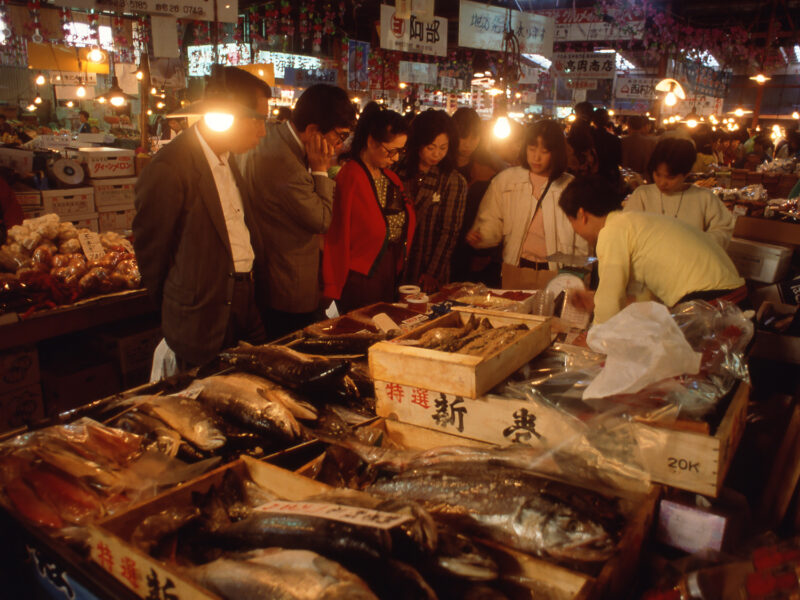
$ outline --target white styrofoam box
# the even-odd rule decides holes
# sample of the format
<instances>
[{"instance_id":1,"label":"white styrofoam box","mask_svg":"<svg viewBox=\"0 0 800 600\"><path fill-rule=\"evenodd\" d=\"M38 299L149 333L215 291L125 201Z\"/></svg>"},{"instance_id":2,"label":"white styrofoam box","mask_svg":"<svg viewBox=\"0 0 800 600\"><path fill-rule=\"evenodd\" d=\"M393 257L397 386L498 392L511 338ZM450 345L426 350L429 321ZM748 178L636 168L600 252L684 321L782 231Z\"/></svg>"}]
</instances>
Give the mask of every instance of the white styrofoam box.
<instances>
[{"instance_id":1,"label":"white styrofoam box","mask_svg":"<svg viewBox=\"0 0 800 600\"><path fill-rule=\"evenodd\" d=\"M134 207L135 199L135 186L137 177L127 178L95 179L91 182L94 190L95 205L98 211L111 210L119 210L130 209Z\"/></svg>"},{"instance_id":2,"label":"white styrofoam box","mask_svg":"<svg viewBox=\"0 0 800 600\"><path fill-rule=\"evenodd\" d=\"M774 283L783 279L787 274L792 254L792 249L788 247L738 238L732 238L727 249L728 254L737 268L741 276L756 281L766 283Z\"/></svg>"},{"instance_id":3,"label":"white styrofoam box","mask_svg":"<svg viewBox=\"0 0 800 600\"><path fill-rule=\"evenodd\" d=\"M132 226L132 222L136 213L134 208L109 211L99 211L98 216L98 220L100 231L104 232L109 231L115 231L120 233L126 231L131 230Z\"/></svg>"},{"instance_id":4,"label":"white styrofoam box","mask_svg":"<svg viewBox=\"0 0 800 600\"><path fill-rule=\"evenodd\" d=\"M0 148L0 165L10 168L22 175L27 175L33 171L33 162L34 154L32 150L27 150L15 148Z\"/></svg>"},{"instance_id":5,"label":"white styrofoam box","mask_svg":"<svg viewBox=\"0 0 800 600\"><path fill-rule=\"evenodd\" d=\"M98 213L96 212L79 215L75 215L68 217L61 217L62 222L68 221L73 223L77 229L86 228L91 231L99 233L100 232L99 228Z\"/></svg>"},{"instance_id":6,"label":"white styrofoam box","mask_svg":"<svg viewBox=\"0 0 800 600\"><path fill-rule=\"evenodd\" d=\"M95 212L94 197L94 189L91 187L78 188L51 190L44 190L41 192L44 211L56 213L63 218Z\"/></svg>"},{"instance_id":7,"label":"white styrofoam box","mask_svg":"<svg viewBox=\"0 0 800 600\"><path fill-rule=\"evenodd\" d=\"M127 177L135 175L134 151L116 148L104 147L91 148L81 147L79 151L80 158L86 165L87 177L101 179L115 177Z\"/></svg>"}]
</instances>

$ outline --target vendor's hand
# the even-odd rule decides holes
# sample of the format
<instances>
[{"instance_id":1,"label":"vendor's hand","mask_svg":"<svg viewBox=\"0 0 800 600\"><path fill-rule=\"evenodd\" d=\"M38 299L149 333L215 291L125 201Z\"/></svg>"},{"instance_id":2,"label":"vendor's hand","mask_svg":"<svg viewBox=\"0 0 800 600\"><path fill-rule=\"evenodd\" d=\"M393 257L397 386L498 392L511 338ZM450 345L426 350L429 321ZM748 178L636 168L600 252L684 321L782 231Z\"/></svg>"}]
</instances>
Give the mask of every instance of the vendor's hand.
<instances>
[{"instance_id":1,"label":"vendor's hand","mask_svg":"<svg viewBox=\"0 0 800 600\"><path fill-rule=\"evenodd\" d=\"M335 153L334 149L324 138L320 133L315 133L305 145L309 166L312 172L327 172L332 162Z\"/></svg>"},{"instance_id":2,"label":"vendor's hand","mask_svg":"<svg viewBox=\"0 0 800 600\"><path fill-rule=\"evenodd\" d=\"M595 292L587 290L579 290L570 290L569 295L569 300L571 305L577 308L585 311L591 314L594 310L594 298Z\"/></svg>"},{"instance_id":3,"label":"vendor's hand","mask_svg":"<svg viewBox=\"0 0 800 600\"><path fill-rule=\"evenodd\" d=\"M479 230L472 230L467 233L466 238L467 243L474 247L478 247L483 239L481 234Z\"/></svg>"},{"instance_id":4,"label":"vendor's hand","mask_svg":"<svg viewBox=\"0 0 800 600\"><path fill-rule=\"evenodd\" d=\"M431 293L437 291L439 288L439 284L438 280L434 277L428 274L422 274L419 279L418 284L422 291L426 293Z\"/></svg>"}]
</instances>

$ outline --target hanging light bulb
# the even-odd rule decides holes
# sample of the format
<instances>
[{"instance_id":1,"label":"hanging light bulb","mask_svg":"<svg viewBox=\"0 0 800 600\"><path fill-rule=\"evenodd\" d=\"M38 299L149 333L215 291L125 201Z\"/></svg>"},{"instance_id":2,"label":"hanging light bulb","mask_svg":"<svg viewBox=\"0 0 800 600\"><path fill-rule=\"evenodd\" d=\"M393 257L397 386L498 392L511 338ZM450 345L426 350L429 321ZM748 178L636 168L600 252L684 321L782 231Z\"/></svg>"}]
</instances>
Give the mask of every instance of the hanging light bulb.
<instances>
[{"instance_id":1,"label":"hanging light bulb","mask_svg":"<svg viewBox=\"0 0 800 600\"><path fill-rule=\"evenodd\" d=\"M499 139L504 139L508 137L511 132L511 128L510 123L508 117L502 116L497 118L497 120L494 126L493 131L494 135Z\"/></svg>"},{"instance_id":2,"label":"hanging light bulb","mask_svg":"<svg viewBox=\"0 0 800 600\"><path fill-rule=\"evenodd\" d=\"M741 108L737 108L734 112L734 114L738 117L742 117L744 114L744 110Z\"/></svg>"},{"instance_id":3,"label":"hanging light bulb","mask_svg":"<svg viewBox=\"0 0 800 600\"><path fill-rule=\"evenodd\" d=\"M140 69L138 69L135 74L137 80L141 81L144 77L144 72Z\"/></svg>"},{"instance_id":4,"label":"hanging light bulb","mask_svg":"<svg viewBox=\"0 0 800 600\"><path fill-rule=\"evenodd\" d=\"M693 119L689 119L686 123L689 128L696 128L698 124L697 120Z\"/></svg>"},{"instance_id":5,"label":"hanging light bulb","mask_svg":"<svg viewBox=\"0 0 800 600\"><path fill-rule=\"evenodd\" d=\"M610 116L614 116L615 115L615 111L613 109L609 109L608 111L608 115Z\"/></svg>"},{"instance_id":6,"label":"hanging light bulb","mask_svg":"<svg viewBox=\"0 0 800 600\"><path fill-rule=\"evenodd\" d=\"M63 79L62 78L60 74L58 75L56 75L55 79L58 83L59 82Z\"/></svg>"},{"instance_id":7,"label":"hanging light bulb","mask_svg":"<svg viewBox=\"0 0 800 600\"><path fill-rule=\"evenodd\" d=\"M156 88L154 87L152 87L150 91L151 96L152 95L156 95L158 92Z\"/></svg>"},{"instance_id":8,"label":"hanging light bulb","mask_svg":"<svg viewBox=\"0 0 800 600\"><path fill-rule=\"evenodd\" d=\"M44 75L40 73L41 74L38 74L35 80L36 85L42 85L45 83L45 79Z\"/></svg>"},{"instance_id":9,"label":"hanging light bulb","mask_svg":"<svg viewBox=\"0 0 800 600\"><path fill-rule=\"evenodd\" d=\"M100 97L96 98L97 102L101 104L104 104L106 101L106 97L104 96L98 96Z\"/></svg>"},{"instance_id":10,"label":"hanging light bulb","mask_svg":"<svg viewBox=\"0 0 800 600\"><path fill-rule=\"evenodd\" d=\"M37 96L34 98L33 102L35 105L39 105L42 103L42 99L40 95L37 92Z\"/></svg>"},{"instance_id":11,"label":"hanging light bulb","mask_svg":"<svg viewBox=\"0 0 800 600\"><path fill-rule=\"evenodd\" d=\"M82 98L86 96L86 89L84 85L80 84L77 89L76 91L76 95L80 98Z\"/></svg>"},{"instance_id":12,"label":"hanging light bulb","mask_svg":"<svg viewBox=\"0 0 800 600\"><path fill-rule=\"evenodd\" d=\"M404 82L400 82L399 84L399 88L401 89L405 89L407 88L407 84Z\"/></svg>"},{"instance_id":13,"label":"hanging light bulb","mask_svg":"<svg viewBox=\"0 0 800 600\"><path fill-rule=\"evenodd\" d=\"M218 132L223 132L228 130L233 125L234 117L231 113L213 112L209 112L204 115L203 119L206 126L213 131Z\"/></svg>"},{"instance_id":14,"label":"hanging light bulb","mask_svg":"<svg viewBox=\"0 0 800 600\"><path fill-rule=\"evenodd\" d=\"M67 107L70 108L74 107L74 102L72 100L68 100L66 104Z\"/></svg>"},{"instance_id":15,"label":"hanging light bulb","mask_svg":"<svg viewBox=\"0 0 800 600\"><path fill-rule=\"evenodd\" d=\"M165 107L165 103L160 101L156 103L156 108L159 109L159 110L164 108Z\"/></svg>"},{"instance_id":16,"label":"hanging light bulb","mask_svg":"<svg viewBox=\"0 0 800 600\"><path fill-rule=\"evenodd\" d=\"M791 115L793 119L800 119L800 112L796 111L793 111L792 115Z\"/></svg>"},{"instance_id":17,"label":"hanging light bulb","mask_svg":"<svg viewBox=\"0 0 800 600\"><path fill-rule=\"evenodd\" d=\"M668 125L670 123L669 119L663 119L662 122L663 125Z\"/></svg>"},{"instance_id":18,"label":"hanging light bulb","mask_svg":"<svg viewBox=\"0 0 800 600\"><path fill-rule=\"evenodd\" d=\"M571 114L567 116L566 120L571 123L575 121L576 120L576 116L575 114Z\"/></svg>"},{"instance_id":19,"label":"hanging light bulb","mask_svg":"<svg viewBox=\"0 0 800 600\"><path fill-rule=\"evenodd\" d=\"M755 81L759 84L761 85L765 83L767 81L771 79L771 78L759 72L759 73L755 75L750 77L750 79Z\"/></svg>"},{"instance_id":20,"label":"hanging light bulb","mask_svg":"<svg viewBox=\"0 0 800 600\"><path fill-rule=\"evenodd\" d=\"M100 63L104 61L105 56L99 48L95 46L87 53L87 59L91 62L96 63Z\"/></svg>"},{"instance_id":21,"label":"hanging light bulb","mask_svg":"<svg viewBox=\"0 0 800 600\"><path fill-rule=\"evenodd\" d=\"M674 106L677 102L677 96L672 92L668 92L665 97L664 100L665 105L670 106Z\"/></svg>"},{"instance_id":22,"label":"hanging light bulb","mask_svg":"<svg viewBox=\"0 0 800 600\"><path fill-rule=\"evenodd\" d=\"M153 111L150 109L147 110L147 115L149 116L153 114Z\"/></svg>"},{"instance_id":23,"label":"hanging light bulb","mask_svg":"<svg viewBox=\"0 0 800 600\"><path fill-rule=\"evenodd\" d=\"M30 112L34 112L36 109L37 108L35 104L29 104L26 108L26 110Z\"/></svg>"}]
</instances>

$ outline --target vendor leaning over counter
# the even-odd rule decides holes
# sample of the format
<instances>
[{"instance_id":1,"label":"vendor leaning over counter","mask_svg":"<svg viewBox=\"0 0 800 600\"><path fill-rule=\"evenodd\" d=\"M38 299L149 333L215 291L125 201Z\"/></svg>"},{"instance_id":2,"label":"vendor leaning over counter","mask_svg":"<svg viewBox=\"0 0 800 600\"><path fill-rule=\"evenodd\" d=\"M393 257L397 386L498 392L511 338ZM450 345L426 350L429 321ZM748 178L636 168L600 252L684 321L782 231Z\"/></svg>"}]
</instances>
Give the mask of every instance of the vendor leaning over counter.
<instances>
[{"instance_id":1,"label":"vendor leaning over counter","mask_svg":"<svg viewBox=\"0 0 800 600\"><path fill-rule=\"evenodd\" d=\"M222 349L243 339L253 343L264 343L264 329L254 300L253 265L263 254L257 232L252 226L251 202L231 155L252 149L265 134L264 118L268 115L269 87L256 77L233 67L225 68L224 89L229 100L226 106L235 116L233 125L223 133L211 130L203 120L183 132L160 151L143 171L136 186L136 215L133 222L134 246L144 284L161 310L162 328L166 343L177 359L177 369L183 370L210 360Z\"/></svg>"},{"instance_id":2,"label":"vendor leaning over counter","mask_svg":"<svg viewBox=\"0 0 800 600\"><path fill-rule=\"evenodd\" d=\"M576 233L596 248L599 280L597 291L574 296L588 310L594 310L594 323L603 323L625 307L627 303L626 289L630 280L642 281L667 307L688 300L725 300L735 303L746 303L747 293L744 281L723 248L703 231L667 215L620 211L620 197L600 176L586 176L572 181L561 194L559 204Z\"/></svg>"}]
</instances>

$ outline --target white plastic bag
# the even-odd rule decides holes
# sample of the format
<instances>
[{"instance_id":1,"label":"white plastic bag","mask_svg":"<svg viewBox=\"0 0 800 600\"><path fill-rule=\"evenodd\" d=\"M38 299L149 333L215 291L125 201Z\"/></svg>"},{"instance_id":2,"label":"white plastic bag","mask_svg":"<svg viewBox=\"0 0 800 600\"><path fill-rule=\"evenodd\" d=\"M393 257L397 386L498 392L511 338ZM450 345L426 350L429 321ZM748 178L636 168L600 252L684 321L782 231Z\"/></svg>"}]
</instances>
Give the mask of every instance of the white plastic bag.
<instances>
[{"instance_id":1,"label":"white plastic bag","mask_svg":"<svg viewBox=\"0 0 800 600\"><path fill-rule=\"evenodd\" d=\"M163 337L155 350L151 370L150 383L154 383L176 374L178 372L176 355L168 345Z\"/></svg>"},{"instance_id":2,"label":"white plastic bag","mask_svg":"<svg viewBox=\"0 0 800 600\"><path fill-rule=\"evenodd\" d=\"M591 350L606 354L605 367L583 392L583 399L600 398L618 394L634 393L655 382L684 374L698 373L702 355L694 351L675 322L666 306L655 302L638 302L630 305L606 322L592 327L587 335L587 344Z\"/></svg>"}]
</instances>

